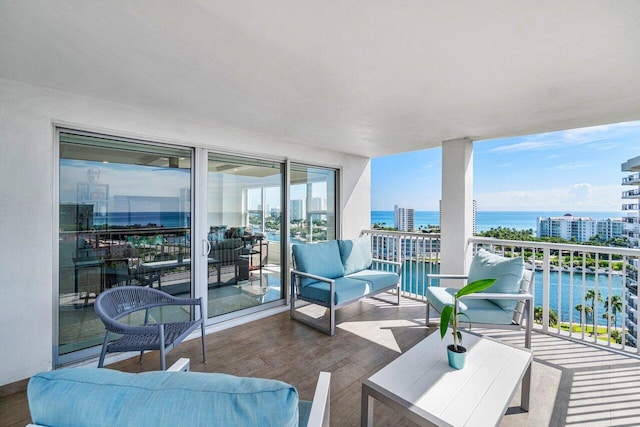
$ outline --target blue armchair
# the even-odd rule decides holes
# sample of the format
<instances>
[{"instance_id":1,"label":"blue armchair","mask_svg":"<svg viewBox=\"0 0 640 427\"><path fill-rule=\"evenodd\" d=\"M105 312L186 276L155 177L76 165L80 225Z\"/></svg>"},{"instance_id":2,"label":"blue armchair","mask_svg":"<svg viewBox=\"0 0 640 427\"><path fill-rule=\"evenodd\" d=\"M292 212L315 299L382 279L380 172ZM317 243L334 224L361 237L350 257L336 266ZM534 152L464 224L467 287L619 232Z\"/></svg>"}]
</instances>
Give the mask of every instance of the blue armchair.
<instances>
[{"instance_id":1,"label":"blue armchair","mask_svg":"<svg viewBox=\"0 0 640 427\"><path fill-rule=\"evenodd\" d=\"M462 328L471 326L504 329L513 329L520 330L525 322L525 347L530 350L533 315L533 302L534 272L524 268L524 258L508 258L480 249L473 259L468 275L429 274L426 292L426 324L430 327L430 307L434 308L439 312L447 305L453 305L456 289L434 285L435 280L445 280L449 279L466 280L470 283L477 280L493 278L497 281L485 291L463 297L459 301L459 310L469 316L458 319Z\"/></svg>"}]
</instances>

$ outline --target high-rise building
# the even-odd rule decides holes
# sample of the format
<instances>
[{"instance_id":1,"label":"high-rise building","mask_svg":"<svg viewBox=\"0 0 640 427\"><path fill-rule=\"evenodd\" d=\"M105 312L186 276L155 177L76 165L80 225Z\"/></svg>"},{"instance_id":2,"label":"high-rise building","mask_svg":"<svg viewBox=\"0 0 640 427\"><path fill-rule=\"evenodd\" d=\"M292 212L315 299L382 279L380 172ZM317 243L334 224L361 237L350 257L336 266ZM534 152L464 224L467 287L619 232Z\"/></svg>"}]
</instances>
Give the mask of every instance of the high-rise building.
<instances>
[{"instance_id":1,"label":"high-rise building","mask_svg":"<svg viewBox=\"0 0 640 427\"><path fill-rule=\"evenodd\" d=\"M271 216L275 218L280 218L281 216L281 211L280 207L272 207L274 208L270 208L268 211L270 215Z\"/></svg>"},{"instance_id":2,"label":"high-rise building","mask_svg":"<svg viewBox=\"0 0 640 427\"><path fill-rule=\"evenodd\" d=\"M396 204L394 207L394 225L398 230L411 232L414 231L414 209L410 208L406 208L398 207Z\"/></svg>"},{"instance_id":3,"label":"high-rise building","mask_svg":"<svg viewBox=\"0 0 640 427\"><path fill-rule=\"evenodd\" d=\"M632 172L622 179L622 185L631 189L622 192L622 200L636 201L634 203L622 203L622 210L627 212L627 216L623 218L624 222L624 228L623 232L632 246L640 247L640 156L628 160L621 164L621 172ZM638 271L639 267L637 259L630 259L627 266L625 278L626 296L626 329L625 340L627 345L637 347L637 342L638 332L637 327L638 323Z\"/></svg>"},{"instance_id":4,"label":"high-rise building","mask_svg":"<svg viewBox=\"0 0 640 427\"><path fill-rule=\"evenodd\" d=\"M604 240L612 239L623 235L624 221L619 218L612 218L601 220L595 220L590 217L576 217L570 214L566 214L560 217L537 218L537 237L553 237L580 242L585 242L596 236Z\"/></svg>"},{"instance_id":5,"label":"high-rise building","mask_svg":"<svg viewBox=\"0 0 640 427\"><path fill-rule=\"evenodd\" d=\"M291 220L303 220L305 217L303 209L303 200L300 199L290 200L290 214Z\"/></svg>"},{"instance_id":6,"label":"high-rise building","mask_svg":"<svg viewBox=\"0 0 640 427\"><path fill-rule=\"evenodd\" d=\"M313 212L322 212L327 210L327 202L325 198L321 197L313 197L310 202L310 205L309 210Z\"/></svg>"},{"instance_id":7,"label":"high-rise building","mask_svg":"<svg viewBox=\"0 0 640 427\"><path fill-rule=\"evenodd\" d=\"M631 187L632 188L622 193L622 200L633 200L635 203L623 203L622 210L627 212L627 216L624 218L625 224L624 234L629 240L633 246L640 247L640 156L628 160L620 166L623 172L631 172L633 173L623 178L622 185Z\"/></svg>"}]
</instances>

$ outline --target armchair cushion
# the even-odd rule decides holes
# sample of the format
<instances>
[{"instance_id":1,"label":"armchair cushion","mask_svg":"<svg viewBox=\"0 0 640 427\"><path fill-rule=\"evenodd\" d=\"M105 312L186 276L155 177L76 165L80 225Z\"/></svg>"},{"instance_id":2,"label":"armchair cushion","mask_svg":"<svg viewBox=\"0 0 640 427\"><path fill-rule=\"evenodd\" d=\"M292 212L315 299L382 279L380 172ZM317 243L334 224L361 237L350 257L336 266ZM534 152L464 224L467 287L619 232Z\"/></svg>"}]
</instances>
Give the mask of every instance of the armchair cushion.
<instances>
[{"instance_id":1,"label":"armchair cushion","mask_svg":"<svg viewBox=\"0 0 640 427\"><path fill-rule=\"evenodd\" d=\"M311 274L331 279L344 276L344 270L337 241L334 240L325 242L312 244L299 244L293 245L292 249L296 265L296 269ZM304 287L314 282L314 279L306 278L301 279L301 286Z\"/></svg>"},{"instance_id":2,"label":"armchair cushion","mask_svg":"<svg viewBox=\"0 0 640 427\"><path fill-rule=\"evenodd\" d=\"M367 269L371 266L372 262L371 247L371 235L365 235L354 239L344 240L338 240L339 248L342 262L344 266L344 274L347 275Z\"/></svg>"},{"instance_id":3,"label":"armchair cushion","mask_svg":"<svg viewBox=\"0 0 640 427\"><path fill-rule=\"evenodd\" d=\"M468 278L468 283L483 279L496 279L495 283L484 291L490 293L518 293L520 289L520 285L524 272L524 260L522 257L512 258L503 257L489 252L481 248L473 258L470 268ZM489 300L505 310L513 312L516 305L516 301L508 300Z\"/></svg>"},{"instance_id":4,"label":"armchair cushion","mask_svg":"<svg viewBox=\"0 0 640 427\"><path fill-rule=\"evenodd\" d=\"M295 387L277 380L237 377L224 374L189 372L149 372L134 374L105 369L70 368L40 373L31 378L28 388L28 396L32 419L35 424L54 426L69 425L70 420L76 425L95 425L100 422L104 425L166 426L185 425L258 426L298 426L298 394Z\"/></svg>"},{"instance_id":5,"label":"armchair cushion","mask_svg":"<svg viewBox=\"0 0 640 427\"><path fill-rule=\"evenodd\" d=\"M471 323L498 324L498 325L511 324L513 316L513 310L505 310L500 307L489 300L483 299L465 299L464 297L459 300L459 310L467 315L469 318L463 316L459 317L459 322L464 323L470 321ZM453 305L454 301L454 296L458 289L452 288L427 287L426 292L427 299L432 306L441 313L445 305Z\"/></svg>"},{"instance_id":6,"label":"armchair cushion","mask_svg":"<svg viewBox=\"0 0 640 427\"><path fill-rule=\"evenodd\" d=\"M345 277L366 281L370 283L373 292L383 289L398 283L400 279L399 275L395 272L366 269L354 273Z\"/></svg>"},{"instance_id":7,"label":"armchair cushion","mask_svg":"<svg viewBox=\"0 0 640 427\"><path fill-rule=\"evenodd\" d=\"M348 277L335 278L335 299L334 304L339 304L351 301L356 301L368 295L371 291L371 283L367 281L355 279ZM322 281L315 281L308 285L300 288L300 293L303 297L323 302L329 305L330 301L330 284Z\"/></svg>"}]
</instances>

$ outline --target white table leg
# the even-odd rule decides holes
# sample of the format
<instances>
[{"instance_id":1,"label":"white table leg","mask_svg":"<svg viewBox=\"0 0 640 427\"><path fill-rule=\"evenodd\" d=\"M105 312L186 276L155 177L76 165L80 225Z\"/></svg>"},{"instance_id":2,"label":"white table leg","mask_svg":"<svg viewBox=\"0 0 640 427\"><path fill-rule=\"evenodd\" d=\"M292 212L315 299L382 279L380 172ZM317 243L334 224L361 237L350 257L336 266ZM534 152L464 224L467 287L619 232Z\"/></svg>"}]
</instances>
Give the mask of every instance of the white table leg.
<instances>
[{"instance_id":1,"label":"white table leg","mask_svg":"<svg viewBox=\"0 0 640 427\"><path fill-rule=\"evenodd\" d=\"M374 398L369 394L369 390L367 386L363 384L362 388L361 409L361 427L373 427L373 416Z\"/></svg>"},{"instance_id":2,"label":"white table leg","mask_svg":"<svg viewBox=\"0 0 640 427\"><path fill-rule=\"evenodd\" d=\"M529 411L531 382L531 375L532 363L530 363L526 371L522 381L521 400L521 409L527 412Z\"/></svg>"}]
</instances>

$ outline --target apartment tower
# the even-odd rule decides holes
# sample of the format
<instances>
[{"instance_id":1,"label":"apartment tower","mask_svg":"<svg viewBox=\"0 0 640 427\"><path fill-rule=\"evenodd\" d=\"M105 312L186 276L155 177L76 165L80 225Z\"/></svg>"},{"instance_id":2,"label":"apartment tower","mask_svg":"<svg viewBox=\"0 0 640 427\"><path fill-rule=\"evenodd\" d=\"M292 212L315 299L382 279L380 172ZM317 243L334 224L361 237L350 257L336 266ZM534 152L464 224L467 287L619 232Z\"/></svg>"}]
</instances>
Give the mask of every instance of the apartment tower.
<instances>
[{"instance_id":1,"label":"apartment tower","mask_svg":"<svg viewBox=\"0 0 640 427\"><path fill-rule=\"evenodd\" d=\"M622 205L622 210L627 212L627 216L623 218L624 222L624 233L633 247L640 247L640 156L628 160L621 164L621 171L631 173L622 179L622 185L629 189L622 193L623 204ZM626 337L626 344L637 347L638 327L638 260L631 260L627 268L627 273L625 277L626 293L626 324L627 330Z\"/></svg>"},{"instance_id":2,"label":"apartment tower","mask_svg":"<svg viewBox=\"0 0 640 427\"><path fill-rule=\"evenodd\" d=\"M622 192L622 197L623 201L628 201L627 203L623 202L622 206L622 210L627 212L627 216L624 218L625 224L624 234L627 236L633 247L640 247L640 156L628 160L621 165L621 171L632 173L622 179L622 185L630 189Z\"/></svg>"},{"instance_id":3,"label":"apartment tower","mask_svg":"<svg viewBox=\"0 0 640 427\"><path fill-rule=\"evenodd\" d=\"M394 207L394 225L398 230L403 231L414 232L414 209L408 208L398 207L396 204Z\"/></svg>"}]
</instances>

